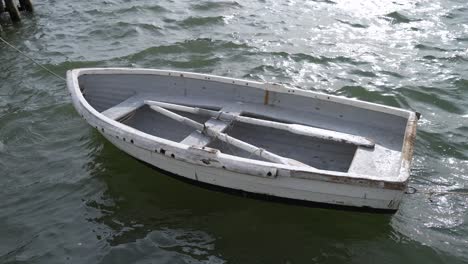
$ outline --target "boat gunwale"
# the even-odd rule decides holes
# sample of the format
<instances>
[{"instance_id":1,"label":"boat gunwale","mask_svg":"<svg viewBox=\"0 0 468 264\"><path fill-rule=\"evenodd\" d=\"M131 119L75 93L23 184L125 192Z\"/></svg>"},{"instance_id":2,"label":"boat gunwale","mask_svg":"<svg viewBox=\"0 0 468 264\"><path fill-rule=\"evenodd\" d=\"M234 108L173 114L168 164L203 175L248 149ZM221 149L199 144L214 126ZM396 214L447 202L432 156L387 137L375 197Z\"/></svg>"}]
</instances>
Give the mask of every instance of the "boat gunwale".
<instances>
[{"instance_id":1,"label":"boat gunwale","mask_svg":"<svg viewBox=\"0 0 468 264\"><path fill-rule=\"evenodd\" d=\"M415 112L408 110L395 107L344 97L343 96L331 95L319 92L291 87L281 83L276 83L262 82L214 75L198 73L170 70L139 68L113 68L83 68L71 70L79 73L77 77L87 74L100 74L104 75L108 74L149 75L154 75L187 78L208 81L218 82L259 89L267 91L292 94L308 97L312 97L321 100L333 102L357 107L370 110L395 115L406 118L409 118L410 114Z\"/></svg>"},{"instance_id":2,"label":"boat gunwale","mask_svg":"<svg viewBox=\"0 0 468 264\"><path fill-rule=\"evenodd\" d=\"M188 78L227 83L242 86L283 93L293 93L300 96L311 97L321 100L327 100L338 103L342 103L353 106L395 115L408 118L408 124L412 123L414 125L407 125L405 132L404 144L401 154L402 155L398 177L377 177L373 175L364 175L353 173L332 171L278 164L274 163L249 159L236 156L220 152L217 156L224 159L228 159L250 165L274 168L283 171L288 171L291 177L296 177L293 175L303 175L296 178L336 182L358 185L372 186L381 188L403 190L406 186L409 175L412 153L414 142L411 135L415 134L416 124L413 119L416 115L414 112L408 110L331 95L324 94L311 91L285 87L280 84L266 83L211 75L167 70L145 69L121 68L81 68L67 71L67 83L74 104L77 109L83 108L88 112L90 116L102 122L101 126L107 125L115 129L115 133L118 134L118 130L131 134L160 145L167 146L183 151L190 151L190 146L148 134L125 125L115 120L108 118L92 107L83 96L80 89L78 78L83 75L90 74L126 74L133 75L137 74L152 75L157 75ZM151 151L143 145L138 147ZM89 116L86 120L92 125ZM77 111L82 115L85 115L81 111ZM201 164L192 163L196 166Z\"/></svg>"}]
</instances>

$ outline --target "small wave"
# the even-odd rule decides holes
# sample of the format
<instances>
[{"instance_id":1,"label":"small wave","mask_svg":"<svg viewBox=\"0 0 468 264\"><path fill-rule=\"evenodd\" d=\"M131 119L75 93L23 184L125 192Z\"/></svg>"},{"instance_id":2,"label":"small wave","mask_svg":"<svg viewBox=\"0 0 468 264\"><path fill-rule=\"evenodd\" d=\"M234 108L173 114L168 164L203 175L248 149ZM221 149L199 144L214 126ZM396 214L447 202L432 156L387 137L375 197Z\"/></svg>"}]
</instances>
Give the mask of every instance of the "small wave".
<instances>
[{"instance_id":1,"label":"small wave","mask_svg":"<svg viewBox=\"0 0 468 264\"><path fill-rule=\"evenodd\" d=\"M458 90L463 93L464 93L468 92L468 80L466 79L459 79L455 81L454 84L457 89Z\"/></svg>"},{"instance_id":2,"label":"small wave","mask_svg":"<svg viewBox=\"0 0 468 264\"><path fill-rule=\"evenodd\" d=\"M446 133L435 133L422 130L418 132L418 136L417 140L421 143L420 146L426 146L430 151L424 154L431 156L435 158L446 157L452 157L458 159L464 160L468 159L467 152L467 148L463 142L449 142Z\"/></svg>"},{"instance_id":3,"label":"small wave","mask_svg":"<svg viewBox=\"0 0 468 264\"><path fill-rule=\"evenodd\" d=\"M449 113L462 114L465 112L453 103L453 102L442 98L437 94L433 92L429 93L425 91L423 91L424 87L417 87L418 90L412 87L403 87L399 89L401 94L412 99L423 103L428 105L432 105Z\"/></svg>"},{"instance_id":4,"label":"small wave","mask_svg":"<svg viewBox=\"0 0 468 264\"><path fill-rule=\"evenodd\" d=\"M198 39L187 40L183 42L177 42L173 44L169 45L158 46L149 48L134 54L130 55L130 59L135 60L143 59L153 54L162 54L185 53L192 53L205 54L212 53L218 51L223 51L237 49L248 49L249 46L242 44L238 44L230 41L212 40L208 38L200 38Z\"/></svg>"},{"instance_id":5,"label":"small wave","mask_svg":"<svg viewBox=\"0 0 468 264\"><path fill-rule=\"evenodd\" d=\"M442 48L430 46L422 44L419 44L415 45L415 48L422 50L437 51L439 51L444 52L448 50Z\"/></svg>"},{"instance_id":6,"label":"small wave","mask_svg":"<svg viewBox=\"0 0 468 264\"><path fill-rule=\"evenodd\" d=\"M379 71L380 74L388 75L394 77L402 79L405 78L404 76L398 73L390 71Z\"/></svg>"},{"instance_id":7,"label":"small wave","mask_svg":"<svg viewBox=\"0 0 468 264\"><path fill-rule=\"evenodd\" d=\"M468 126L462 126L456 129L458 130L464 134L468 132Z\"/></svg>"},{"instance_id":8,"label":"small wave","mask_svg":"<svg viewBox=\"0 0 468 264\"><path fill-rule=\"evenodd\" d=\"M468 154L468 145L464 143L466 143L466 133L468 129L468 127L464 126L462 126L455 129L450 129L452 130L448 132L444 132L446 133L447 142L448 141L453 145L457 147L457 149L461 151L464 150L465 153Z\"/></svg>"},{"instance_id":9,"label":"small wave","mask_svg":"<svg viewBox=\"0 0 468 264\"><path fill-rule=\"evenodd\" d=\"M184 61L168 61L168 63L172 66L179 68L200 68L213 66L222 60L218 57L206 59L204 58L198 58L194 57L196 58L191 58L190 60Z\"/></svg>"},{"instance_id":10,"label":"small wave","mask_svg":"<svg viewBox=\"0 0 468 264\"><path fill-rule=\"evenodd\" d=\"M313 2L323 3L330 4L336 4L336 2L329 0L313 0Z\"/></svg>"},{"instance_id":11,"label":"small wave","mask_svg":"<svg viewBox=\"0 0 468 264\"><path fill-rule=\"evenodd\" d=\"M242 5L235 1L222 1L218 2L203 2L195 4L192 4L191 9L196 10L205 11L210 10L221 9L234 8L238 8L242 7Z\"/></svg>"},{"instance_id":12,"label":"small wave","mask_svg":"<svg viewBox=\"0 0 468 264\"><path fill-rule=\"evenodd\" d=\"M465 17L468 10L468 8L464 7L462 7L451 11L444 15L442 16L445 18L450 19L454 19L460 17Z\"/></svg>"},{"instance_id":13,"label":"small wave","mask_svg":"<svg viewBox=\"0 0 468 264\"><path fill-rule=\"evenodd\" d=\"M367 71L357 69L355 70L351 70L350 73L356 75L362 76L363 77L368 77L373 78L378 76L375 73Z\"/></svg>"},{"instance_id":14,"label":"small wave","mask_svg":"<svg viewBox=\"0 0 468 264\"><path fill-rule=\"evenodd\" d=\"M167 9L159 5L153 4L151 5L147 5L137 6L139 5L132 6L128 8L122 9L115 11L115 13L120 14L132 13L141 12L146 10L148 11L160 13L160 12L164 12L168 11Z\"/></svg>"},{"instance_id":15,"label":"small wave","mask_svg":"<svg viewBox=\"0 0 468 264\"><path fill-rule=\"evenodd\" d=\"M148 11L158 13L165 12L168 10L163 7L158 5L154 5L140 6L135 5L127 8L124 8L116 10L109 10L105 11L101 9L96 9L96 8L84 11L87 14L93 16L114 15L120 15L127 14L140 13L144 11Z\"/></svg>"},{"instance_id":16,"label":"small wave","mask_svg":"<svg viewBox=\"0 0 468 264\"><path fill-rule=\"evenodd\" d=\"M269 65L261 65L254 68L249 71L252 74L263 73L267 72L282 73L283 71L282 69Z\"/></svg>"},{"instance_id":17,"label":"small wave","mask_svg":"<svg viewBox=\"0 0 468 264\"><path fill-rule=\"evenodd\" d=\"M141 28L146 30L149 31L155 31L160 32L158 31L162 29L162 28L156 25L152 24L139 24L138 27L142 27Z\"/></svg>"},{"instance_id":18,"label":"small wave","mask_svg":"<svg viewBox=\"0 0 468 264\"><path fill-rule=\"evenodd\" d=\"M456 38L457 41L464 42L468 42L468 36L463 36L465 37L460 37Z\"/></svg>"},{"instance_id":19,"label":"small wave","mask_svg":"<svg viewBox=\"0 0 468 264\"><path fill-rule=\"evenodd\" d=\"M422 57L427 60L435 60L438 58L432 55L427 55Z\"/></svg>"},{"instance_id":20,"label":"small wave","mask_svg":"<svg viewBox=\"0 0 468 264\"><path fill-rule=\"evenodd\" d=\"M264 52L265 55L276 56L278 56L284 58L289 58L296 62L299 62L304 61L316 64L325 64L337 62L342 63L348 63L352 65L359 65L368 64L365 62L360 62L348 57L340 56L335 57L317 56L312 55L303 53L295 53L291 54L286 52Z\"/></svg>"},{"instance_id":21,"label":"small wave","mask_svg":"<svg viewBox=\"0 0 468 264\"><path fill-rule=\"evenodd\" d=\"M368 26L366 25L361 24L357 23L353 23L348 21L346 21L339 19L335 19L339 22L350 26L356 28L368 28Z\"/></svg>"},{"instance_id":22,"label":"small wave","mask_svg":"<svg viewBox=\"0 0 468 264\"><path fill-rule=\"evenodd\" d=\"M67 60L59 64L45 64L46 67L54 71L54 72L58 72L61 76L65 76L65 71L71 69L83 68L87 68L103 66L105 62L106 61L71 61Z\"/></svg>"},{"instance_id":23,"label":"small wave","mask_svg":"<svg viewBox=\"0 0 468 264\"><path fill-rule=\"evenodd\" d=\"M468 57L460 55L457 55L459 54L448 57L438 57L431 55L429 55L423 56L423 59L434 61L441 60L439 61L455 62L453 63L462 62L468 62Z\"/></svg>"},{"instance_id":24,"label":"small wave","mask_svg":"<svg viewBox=\"0 0 468 264\"><path fill-rule=\"evenodd\" d=\"M297 62L301 61L305 61L317 64L326 64L329 62L329 58L325 57L319 57L302 53L298 53L294 54L291 54L290 56L293 60Z\"/></svg>"},{"instance_id":25,"label":"small wave","mask_svg":"<svg viewBox=\"0 0 468 264\"><path fill-rule=\"evenodd\" d=\"M165 18L162 19L162 21L169 24L174 23L178 22L177 21L177 20L165 17Z\"/></svg>"},{"instance_id":26,"label":"small wave","mask_svg":"<svg viewBox=\"0 0 468 264\"><path fill-rule=\"evenodd\" d=\"M387 14L384 16L391 19L393 24L404 23L408 23L412 21L412 20L400 13L396 11Z\"/></svg>"},{"instance_id":27,"label":"small wave","mask_svg":"<svg viewBox=\"0 0 468 264\"><path fill-rule=\"evenodd\" d=\"M362 61L358 61L352 58L348 57L340 56L336 56L338 57L322 57L328 62L334 62L347 63L353 65L365 65L369 63Z\"/></svg>"},{"instance_id":28,"label":"small wave","mask_svg":"<svg viewBox=\"0 0 468 264\"><path fill-rule=\"evenodd\" d=\"M153 32L157 32L159 33L162 28L155 24L147 23L133 23L125 22L121 21L116 24L119 28L134 28L132 29L139 28L144 29L144 30Z\"/></svg>"},{"instance_id":29,"label":"small wave","mask_svg":"<svg viewBox=\"0 0 468 264\"><path fill-rule=\"evenodd\" d=\"M136 36L139 34L137 29L124 22L120 22L116 24L116 26L120 26L120 30L116 31L109 31L108 28L101 28L95 29L89 32L88 35L93 37L100 38L108 38L117 39L129 37Z\"/></svg>"},{"instance_id":30,"label":"small wave","mask_svg":"<svg viewBox=\"0 0 468 264\"><path fill-rule=\"evenodd\" d=\"M164 12L168 11L167 9L159 5L152 4L151 6L146 6L145 9L146 9L153 12Z\"/></svg>"},{"instance_id":31,"label":"small wave","mask_svg":"<svg viewBox=\"0 0 468 264\"><path fill-rule=\"evenodd\" d=\"M111 12L105 12L99 9L93 8L95 9L90 9L83 12L89 15L95 16L100 15L104 15L111 14Z\"/></svg>"},{"instance_id":32,"label":"small wave","mask_svg":"<svg viewBox=\"0 0 468 264\"><path fill-rule=\"evenodd\" d=\"M223 16L207 17L195 17L191 16L177 23L179 24L177 25L188 28L192 27L203 26L213 25L224 24L224 20Z\"/></svg>"},{"instance_id":33,"label":"small wave","mask_svg":"<svg viewBox=\"0 0 468 264\"><path fill-rule=\"evenodd\" d=\"M395 96L396 95L385 94L380 91L370 91L365 88L361 86L345 86L336 91L336 95L343 95L349 97L356 98L360 100L369 101L397 107L402 107L403 105L407 105L407 101L399 101L402 99Z\"/></svg>"}]
</instances>

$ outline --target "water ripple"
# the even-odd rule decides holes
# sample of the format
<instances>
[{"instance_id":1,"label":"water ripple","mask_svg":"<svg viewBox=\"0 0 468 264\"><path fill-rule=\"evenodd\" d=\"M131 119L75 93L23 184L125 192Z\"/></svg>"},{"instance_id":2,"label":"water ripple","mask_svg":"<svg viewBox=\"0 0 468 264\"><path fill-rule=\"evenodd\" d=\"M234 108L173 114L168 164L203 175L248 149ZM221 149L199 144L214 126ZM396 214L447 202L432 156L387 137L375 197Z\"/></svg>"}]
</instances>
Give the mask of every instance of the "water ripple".
<instances>
[{"instance_id":1,"label":"water ripple","mask_svg":"<svg viewBox=\"0 0 468 264\"><path fill-rule=\"evenodd\" d=\"M377 257L392 263L465 263L468 259L466 209L467 200L461 196L440 194L429 196L430 191L467 191L468 151L466 142L468 113L468 26L466 1L447 0L385 1L268 1L149 1L106 0L98 4L87 1L53 1L37 0L35 16L25 16L21 24L12 24L1 18L2 37L62 76L70 69L81 67L145 67L194 71L227 76L285 83L298 88L322 91L421 112L410 184L422 192L405 196L399 212L393 217L277 205L215 193L184 184L148 169L125 155L87 125L73 110L65 85L3 46L0 55L0 188L0 263L32 262L37 263L104 263L108 262L233 263L307 263L373 263Z\"/></svg>"},{"instance_id":2,"label":"water ripple","mask_svg":"<svg viewBox=\"0 0 468 264\"><path fill-rule=\"evenodd\" d=\"M224 17L222 16L208 17L197 17L191 16L179 22L178 21L178 25L183 26L181 27L189 28L201 26L215 25L219 25L224 23Z\"/></svg>"},{"instance_id":3,"label":"water ripple","mask_svg":"<svg viewBox=\"0 0 468 264\"><path fill-rule=\"evenodd\" d=\"M393 24L406 23L413 21L404 15L396 11L394 12L392 12L385 15L386 17L390 18Z\"/></svg>"},{"instance_id":4,"label":"water ripple","mask_svg":"<svg viewBox=\"0 0 468 264\"><path fill-rule=\"evenodd\" d=\"M203 2L191 5L191 9L198 11L205 11L210 10L208 11L215 10L224 9L237 8L241 8L242 6L241 4L235 1L219 1L215 2L207 1L203 1Z\"/></svg>"}]
</instances>

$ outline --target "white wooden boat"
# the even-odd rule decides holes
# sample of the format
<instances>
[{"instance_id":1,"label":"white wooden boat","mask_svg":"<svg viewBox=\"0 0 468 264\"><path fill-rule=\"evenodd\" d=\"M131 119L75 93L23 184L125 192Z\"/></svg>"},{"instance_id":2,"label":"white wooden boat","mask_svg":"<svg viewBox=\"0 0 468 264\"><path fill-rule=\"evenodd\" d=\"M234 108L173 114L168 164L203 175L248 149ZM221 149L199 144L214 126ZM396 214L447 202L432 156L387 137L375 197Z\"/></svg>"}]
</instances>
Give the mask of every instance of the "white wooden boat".
<instances>
[{"instance_id":1,"label":"white wooden boat","mask_svg":"<svg viewBox=\"0 0 468 264\"><path fill-rule=\"evenodd\" d=\"M398 208L408 182L417 122L417 114L406 110L350 99L286 87L281 85L184 72L147 69L103 68L74 69L67 73L67 82L74 106L79 114L113 144L135 158L172 174L183 177L197 183L207 184L248 193L287 199L291 201L321 203L332 205L359 207L394 211Z\"/></svg>"}]
</instances>

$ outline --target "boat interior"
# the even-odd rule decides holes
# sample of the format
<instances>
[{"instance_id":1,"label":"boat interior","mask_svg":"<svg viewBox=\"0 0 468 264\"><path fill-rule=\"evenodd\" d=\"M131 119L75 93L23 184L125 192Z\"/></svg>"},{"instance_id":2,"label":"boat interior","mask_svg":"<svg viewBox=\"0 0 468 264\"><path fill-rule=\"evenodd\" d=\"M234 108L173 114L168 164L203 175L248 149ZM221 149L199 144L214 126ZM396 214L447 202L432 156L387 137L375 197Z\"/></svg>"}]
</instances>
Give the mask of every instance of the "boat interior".
<instances>
[{"instance_id":1,"label":"boat interior","mask_svg":"<svg viewBox=\"0 0 468 264\"><path fill-rule=\"evenodd\" d=\"M105 116L148 134L176 142L189 145L206 146L234 156L285 164L309 166L317 169L341 172L353 172L371 175L398 175L401 158L401 154L407 118L331 101L294 94L294 90L283 92L266 91L236 80L231 83L214 81L209 79L196 79L180 76L171 76L140 74L84 74L79 77L79 86L84 97L91 106Z\"/></svg>"}]
</instances>

